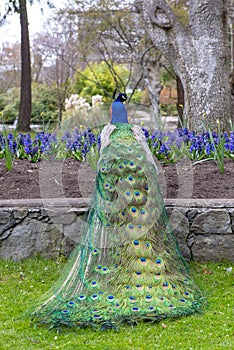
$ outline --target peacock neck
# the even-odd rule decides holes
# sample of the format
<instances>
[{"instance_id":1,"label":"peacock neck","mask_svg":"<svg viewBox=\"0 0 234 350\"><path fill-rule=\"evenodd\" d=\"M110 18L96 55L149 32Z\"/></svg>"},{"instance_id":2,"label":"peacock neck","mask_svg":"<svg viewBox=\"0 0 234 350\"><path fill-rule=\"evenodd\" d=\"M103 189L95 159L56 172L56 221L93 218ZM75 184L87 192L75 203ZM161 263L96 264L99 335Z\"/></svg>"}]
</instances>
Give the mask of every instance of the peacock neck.
<instances>
[{"instance_id":1,"label":"peacock neck","mask_svg":"<svg viewBox=\"0 0 234 350\"><path fill-rule=\"evenodd\" d=\"M114 131L112 133L110 137L113 140L121 139L128 140L134 140L135 138L133 133L132 130L133 125L132 124L117 122L118 123L114 123L115 127L116 127Z\"/></svg>"}]
</instances>

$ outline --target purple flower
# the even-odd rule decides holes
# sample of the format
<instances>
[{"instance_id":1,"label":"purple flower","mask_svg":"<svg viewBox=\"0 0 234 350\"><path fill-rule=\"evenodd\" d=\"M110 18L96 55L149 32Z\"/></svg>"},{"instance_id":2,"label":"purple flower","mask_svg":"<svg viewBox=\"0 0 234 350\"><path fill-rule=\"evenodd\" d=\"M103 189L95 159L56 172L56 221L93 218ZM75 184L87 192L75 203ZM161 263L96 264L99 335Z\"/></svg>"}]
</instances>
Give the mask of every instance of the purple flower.
<instances>
[{"instance_id":1,"label":"purple flower","mask_svg":"<svg viewBox=\"0 0 234 350\"><path fill-rule=\"evenodd\" d=\"M149 136L149 134L148 130L142 127L142 131L144 132L146 138L150 137Z\"/></svg>"}]
</instances>

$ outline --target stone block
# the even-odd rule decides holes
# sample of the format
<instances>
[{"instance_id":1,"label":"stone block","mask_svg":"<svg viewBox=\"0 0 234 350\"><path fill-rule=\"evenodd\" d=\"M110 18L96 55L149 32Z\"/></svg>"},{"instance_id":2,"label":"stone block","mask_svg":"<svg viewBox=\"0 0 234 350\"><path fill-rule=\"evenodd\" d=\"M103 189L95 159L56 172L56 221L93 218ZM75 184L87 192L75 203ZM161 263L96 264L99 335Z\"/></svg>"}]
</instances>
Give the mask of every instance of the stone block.
<instances>
[{"instance_id":1,"label":"stone block","mask_svg":"<svg viewBox=\"0 0 234 350\"><path fill-rule=\"evenodd\" d=\"M231 219L232 232L234 233L234 209L229 209L229 212Z\"/></svg>"},{"instance_id":2,"label":"stone block","mask_svg":"<svg viewBox=\"0 0 234 350\"><path fill-rule=\"evenodd\" d=\"M60 250L62 241L62 224L61 226L61 230L58 229L58 224L56 227L50 224L47 224L37 220L33 219L29 220L25 220L14 228L11 233L9 237L1 243L0 252L0 257L4 259L8 259L19 260L33 256L38 254L45 258L56 258L60 254Z\"/></svg>"},{"instance_id":3,"label":"stone block","mask_svg":"<svg viewBox=\"0 0 234 350\"><path fill-rule=\"evenodd\" d=\"M200 261L221 261L226 260L234 262L234 235L199 235L195 237L195 241L192 247L192 254L193 260Z\"/></svg>"},{"instance_id":4,"label":"stone block","mask_svg":"<svg viewBox=\"0 0 234 350\"><path fill-rule=\"evenodd\" d=\"M192 223L194 219L198 212L198 209L191 209L187 211L186 215L188 219L190 224Z\"/></svg>"},{"instance_id":5,"label":"stone block","mask_svg":"<svg viewBox=\"0 0 234 350\"><path fill-rule=\"evenodd\" d=\"M28 210L26 209L16 209L13 214L13 217L17 220L15 221L19 221L23 219L27 216L28 212Z\"/></svg>"},{"instance_id":6,"label":"stone block","mask_svg":"<svg viewBox=\"0 0 234 350\"><path fill-rule=\"evenodd\" d=\"M205 212L196 215L193 222L191 226L191 232L197 235L202 234L228 234L232 233L230 217L229 212L225 209L210 209Z\"/></svg>"},{"instance_id":7,"label":"stone block","mask_svg":"<svg viewBox=\"0 0 234 350\"><path fill-rule=\"evenodd\" d=\"M76 243L80 243L81 235L80 235L83 224L84 226L84 221L82 220L82 216L78 216L76 220L72 223L69 225L64 225L64 237L67 239Z\"/></svg>"},{"instance_id":8,"label":"stone block","mask_svg":"<svg viewBox=\"0 0 234 350\"><path fill-rule=\"evenodd\" d=\"M171 213L169 217L170 221L170 226L174 233L178 243L178 245L180 249L182 254L185 258L189 260L191 259L191 255L190 250L187 244L187 240L189 235L189 223L188 219L185 215L187 210L181 209L182 210L174 209Z\"/></svg>"},{"instance_id":9,"label":"stone block","mask_svg":"<svg viewBox=\"0 0 234 350\"><path fill-rule=\"evenodd\" d=\"M48 214L52 223L57 224L63 224L68 225L72 223L76 220L77 217L75 213L73 212L66 213L66 212L61 211L57 211L55 212L49 211Z\"/></svg>"},{"instance_id":10,"label":"stone block","mask_svg":"<svg viewBox=\"0 0 234 350\"><path fill-rule=\"evenodd\" d=\"M82 231L83 233L83 225L85 225L84 221L82 219L82 215L79 215L74 222L69 225L64 225L63 227L64 229L63 234L64 232L64 237L63 239L61 253L66 256L69 256L70 254L78 243L82 244L83 242L84 244L81 234Z\"/></svg>"},{"instance_id":11,"label":"stone block","mask_svg":"<svg viewBox=\"0 0 234 350\"><path fill-rule=\"evenodd\" d=\"M4 225L8 223L6 222L8 222L11 215L10 213L3 211L1 212L0 213L0 225Z\"/></svg>"},{"instance_id":12,"label":"stone block","mask_svg":"<svg viewBox=\"0 0 234 350\"><path fill-rule=\"evenodd\" d=\"M13 215L7 212L0 212L0 240L4 238L3 237L4 232L8 230L15 225L16 220L14 219Z\"/></svg>"},{"instance_id":13,"label":"stone block","mask_svg":"<svg viewBox=\"0 0 234 350\"><path fill-rule=\"evenodd\" d=\"M7 230L6 230L1 234L0 241L0 242L6 239L10 236L11 232L11 229Z\"/></svg>"}]
</instances>

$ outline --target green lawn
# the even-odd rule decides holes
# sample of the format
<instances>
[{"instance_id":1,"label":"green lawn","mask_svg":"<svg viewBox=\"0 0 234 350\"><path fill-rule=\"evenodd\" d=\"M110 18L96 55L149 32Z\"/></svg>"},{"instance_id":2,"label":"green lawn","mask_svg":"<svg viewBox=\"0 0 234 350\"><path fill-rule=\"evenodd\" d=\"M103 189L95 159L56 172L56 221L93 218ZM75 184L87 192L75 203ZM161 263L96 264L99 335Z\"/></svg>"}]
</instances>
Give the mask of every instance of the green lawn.
<instances>
[{"instance_id":1,"label":"green lawn","mask_svg":"<svg viewBox=\"0 0 234 350\"><path fill-rule=\"evenodd\" d=\"M25 350L41 349L39 350L63 349L70 350L74 349L85 350L97 349L104 350L149 350L153 349L204 350L214 350L219 349L234 350L234 272L226 270L230 267L234 268L234 264L224 263L191 264L191 271L197 283L204 293L208 301L208 305L204 313L172 320L165 320L156 324L142 323L133 327L125 325L118 331L109 330L105 331L98 331L91 329L76 330L72 329L65 329L58 335L55 330L48 331L45 327L33 328L28 317L24 316L25 311L30 308L38 297L51 286L52 282L57 278L63 263L35 258L16 263L9 261L0 261L0 349Z\"/></svg>"}]
</instances>

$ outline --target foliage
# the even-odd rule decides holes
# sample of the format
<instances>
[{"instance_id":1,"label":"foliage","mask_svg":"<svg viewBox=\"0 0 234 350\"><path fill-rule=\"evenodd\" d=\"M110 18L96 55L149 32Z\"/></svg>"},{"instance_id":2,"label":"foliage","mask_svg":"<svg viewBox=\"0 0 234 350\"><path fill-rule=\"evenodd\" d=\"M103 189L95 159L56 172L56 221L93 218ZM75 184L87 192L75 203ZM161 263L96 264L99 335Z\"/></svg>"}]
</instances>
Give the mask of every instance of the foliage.
<instances>
[{"instance_id":1,"label":"foliage","mask_svg":"<svg viewBox=\"0 0 234 350\"><path fill-rule=\"evenodd\" d=\"M15 155L16 142L14 140L14 136L11 134L7 134L7 132L5 127L4 125L3 133L3 137L1 141L1 137L0 135L0 140L3 145L3 149L2 153L3 157L5 160L6 168L8 171L12 169L14 159Z\"/></svg>"},{"instance_id":2,"label":"foliage","mask_svg":"<svg viewBox=\"0 0 234 350\"><path fill-rule=\"evenodd\" d=\"M153 154L160 160L166 163L178 161L180 158L187 157L196 164L198 162L211 159L217 161L217 150L221 153L223 158L230 158L234 160L234 132L219 134L214 132L210 133L209 131L198 134L190 131L186 128L182 129L177 129L173 132L154 131L150 132L144 128L142 128L145 134L149 146ZM20 159L27 159L33 162L39 161L42 157L46 158L61 159L71 157L77 160L82 161L86 160L88 152L92 149L93 154L97 154L95 148L99 150L100 142L100 133L102 126L92 129L88 128L85 130L75 128L73 132L67 131L60 137L54 133L44 132L38 132L33 139L30 134L16 134L18 135L8 134L7 139L11 141L8 142L9 148L15 158ZM5 158L6 150L6 137L0 133L0 158Z\"/></svg>"},{"instance_id":3,"label":"foliage","mask_svg":"<svg viewBox=\"0 0 234 350\"><path fill-rule=\"evenodd\" d=\"M92 63L83 70L79 70L75 73L74 80L74 92L81 96L85 98L90 102L90 97L98 94L103 95L103 101L106 102L111 100L114 91L117 85L121 91L126 83L129 73L127 68L123 65L114 63L109 65L114 67L112 69L108 66L106 62L102 61L101 63Z\"/></svg>"},{"instance_id":4,"label":"foliage","mask_svg":"<svg viewBox=\"0 0 234 350\"><path fill-rule=\"evenodd\" d=\"M144 102L142 100L144 96L143 97L144 93L145 92L143 92L139 89L135 90L135 91L131 98L131 103L138 104L136 103L140 103Z\"/></svg>"},{"instance_id":5,"label":"foliage","mask_svg":"<svg viewBox=\"0 0 234 350\"><path fill-rule=\"evenodd\" d=\"M188 5L188 1L186 0L174 1L170 0L169 2L172 8L175 15L184 26L188 26L189 22L189 17L188 12L189 14Z\"/></svg>"},{"instance_id":6,"label":"foliage","mask_svg":"<svg viewBox=\"0 0 234 350\"><path fill-rule=\"evenodd\" d=\"M219 142L215 142L212 131L210 130L209 129L209 134L213 148L214 152L214 158L221 173L224 173L225 168L224 164L225 150L225 139L222 135L220 129L220 125L218 120L218 136Z\"/></svg>"},{"instance_id":7,"label":"foliage","mask_svg":"<svg viewBox=\"0 0 234 350\"><path fill-rule=\"evenodd\" d=\"M146 130L144 128L145 136L147 137L150 148L153 154L156 155L158 159L161 159L165 162L174 162L183 157L187 157L193 161L199 161L205 159L211 159L215 160L215 149L214 145L218 145L219 148L223 148L224 157L234 159L234 133L231 131L229 136L227 132L219 135L215 132L209 133L208 131L200 134L190 131L186 128L181 129L177 129L173 132L166 132L166 133L155 131L151 134Z\"/></svg>"},{"instance_id":8,"label":"foliage","mask_svg":"<svg viewBox=\"0 0 234 350\"><path fill-rule=\"evenodd\" d=\"M48 290L53 283L58 277L63 265L61 261L44 260L40 258L31 258L19 262L7 261L0 261L0 337L1 349L27 350L74 349L116 350L121 348L126 350L139 349L137 350L157 349L208 350L231 349L233 345L232 337L233 333L232 321L233 311L233 299L232 295L233 281L233 264L227 262L223 263L194 263L190 264L192 275L207 299L208 303L207 309L203 313L176 319L168 319L163 322L153 324L145 322L140 323L132 327L128 325L123 326L117 331L109 330L97 332L93 329L63 329L59 335L53 330L49 331L44 327L34 328L30 323L28 311L35 304L35 300Z\"/></svg>"},{"instance_id":9,"label":"foliage","mask_svg":"<svg viewBox=\"0 0 234 350\"><path fill-rule=\"evenodd\" d=\"M19 159L27 159L32 162L36 162L43 158L63 159L68 157L72 157L77 160L81 161L85 160L87 154L94 143L96 145L97 139L93 132L89 129L84 131L80 131L76 128L73 133L67 132L59 139L55 133L41 132L36 133L34 138L29 134L24 134L20 133L16 135L9 133L7 137L0 132L0 158L5 159L6 152L10 151L13 157ZM7 138L8 142L5 142Z\"/></svg>"},{"instance_id":10,"label":"foliage","mask_svg":"<svg viewBox=\"0 0 234 350\"><path fill-rule=\"evenodd\" d=\"M44 84L40 84L34 83L32 86L32 116L31 120L35 123L44 123L53 122L58 120L58 105L57 92L55 87ZM0 94L0 111L2 114L1 122L3 122L6 124L13 123L18 115L19 105L19 88L13 88L8 90L6 94Z\"/></svg>"},{"instance_id":11,"label":"foliage","mask_svg":"<svg viewBox=\"0 0 234 350\"><path fill-rule=\"evenodd\" d=\"M175 75L176 76L174 71L172 67L164 65L162 69L160 71L160 82L162 86L176 87L175 79Z\"/></svg>"},{"instance_id":12,"label":"foliage","mask_svg":"<svg viewBox=\"0 0 234 350\"><path fill-rule=\"evenodd\" d=\"M32 86L32 116L31 121L35 123L42 123L42 122L46 123L56 121L58 120L58 103L56 93L57 95L56 89L52 86L47 85L45 84L41 84L33 83Z\"/></svg>"},{"instance_id":13,"label":"foliage","mask_svg":"<svg viewBox=\"0 0 234 350\"><path fill-rule=\"evenodd\" d=\"M2 118L6 124L14 123L15 119L16 120L18 113L18 109L13 105L5 105L5 107L1 110L2 116Z\"/></svg>"},{"instance_id":14,"label":"foliage","mask_svg":"<svg viewBox=\"0 0 234 350\"><path fill-rule=\"evenodd\" d=\"M176 104L166 103L164 104L160 103L160 112L162 116L177 116L178 112L177 109Z\"/></svg>"},{"instance_id":15,"label":"foliage","mask_svg":"<svg viewBox=\"0 0 234 350\"><path fill-rule=\"evenodd\" d=\"M14 123L18 115L19 103L19 97L20 93L19 88L11 88L4 94L0 94L0 107L1 117L0 122L5 124Z\"/></svg>"}]
</instances>

